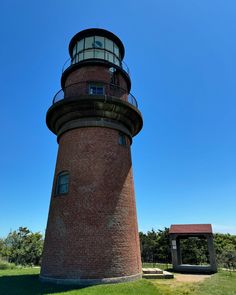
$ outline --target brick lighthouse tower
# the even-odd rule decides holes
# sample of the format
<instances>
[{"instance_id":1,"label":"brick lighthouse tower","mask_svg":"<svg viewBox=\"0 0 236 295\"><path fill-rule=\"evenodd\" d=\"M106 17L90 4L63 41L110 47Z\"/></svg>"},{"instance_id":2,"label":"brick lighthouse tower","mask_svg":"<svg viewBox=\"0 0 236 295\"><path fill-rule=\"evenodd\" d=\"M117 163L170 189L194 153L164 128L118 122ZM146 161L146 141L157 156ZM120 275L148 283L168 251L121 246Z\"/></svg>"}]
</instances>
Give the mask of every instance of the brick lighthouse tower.
<instances>
[{"instance_id":1,"label":"brick lighthouse tower","mask_svg":"<svg viewBox=\"0 0 236 295\"><path fill-rule=\"evenodd\" d=\"M142 116L138 109L136 99L130 94L131 82L128 70L123 64L124 47L119 38L109 31L101 29L87 29L76 34L69 43L70 61L68 67L63 71L61 79L62 89L54 97L52 106L48 110L46 120L48 128L56 135L59 146L52 191L40 277L44 281L78 284L95 284L136 280L141 277L141 264L132 168L130 147L132 143L132 139L142 128Z\"/></svg>"}]
</instances>

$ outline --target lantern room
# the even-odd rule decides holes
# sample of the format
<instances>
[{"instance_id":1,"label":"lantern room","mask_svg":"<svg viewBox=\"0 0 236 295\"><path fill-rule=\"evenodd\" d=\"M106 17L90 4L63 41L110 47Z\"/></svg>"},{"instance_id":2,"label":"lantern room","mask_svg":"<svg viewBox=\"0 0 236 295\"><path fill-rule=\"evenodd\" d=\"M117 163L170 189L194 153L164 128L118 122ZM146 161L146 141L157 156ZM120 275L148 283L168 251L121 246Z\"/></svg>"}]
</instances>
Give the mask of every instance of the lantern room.
<instances>
[{"instance_id":1,"label":"lantern room","mask_svg":"<svg viewBox=\"0 0 236 295\"><path fill-rule=\"evenodd\" d=\"M98 59L107 61L122 68L122 60L124 56L124 47L122 43L119 38L112 33L108 31L101 29L88 29L80 32L73 37L69 45L69 49L71 58L71 64L75 64L80 62L84 60L94 59Z\"/></svg>"}]
</instances>

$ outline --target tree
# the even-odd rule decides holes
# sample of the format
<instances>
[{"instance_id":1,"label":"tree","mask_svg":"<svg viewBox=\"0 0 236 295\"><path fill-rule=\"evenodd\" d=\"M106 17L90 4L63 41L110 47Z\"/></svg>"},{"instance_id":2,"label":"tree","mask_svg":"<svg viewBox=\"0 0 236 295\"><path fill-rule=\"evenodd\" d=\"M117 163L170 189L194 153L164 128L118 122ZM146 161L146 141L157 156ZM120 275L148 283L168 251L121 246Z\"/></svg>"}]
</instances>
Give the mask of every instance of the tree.
<instances>
[{"instance_id":1,"label":"tree","mask_svg":"<svg viewBox=\"0 0 236 295\"><path fill-rule=\"evenodd\" d=\"M1 260L2 253L4 246L4 239L1 239L0 237L0 258Z\"/></svg>"},{"instance_id":2,"label":"tree","mask_svg":"<svg viewBox=\"0 0 236 295\"><path fill-rule=\"evenodd\" d=\"M231 247L227 247L224 251L224 253L223 251L219 257L218 255L218 263L222 266L230 270L235 270L236 268L236 250Z\"/></svg>"},{"instance_id":3,"label":"tree","mask_svg":"<svg viewBox=\"0 0 236 295\"><path fill-rule=\"evenodd\" d=\"M202 264L209 264L209 256L206 238L202 237L187 237L189 238L181 239L180 241L180 245L182 256L182 263L185 264L197 264L195 265Z\"/></svg>"},{"instance_id":4,"label":"tree","mask_svg":"<svg viewBox=\"0 0 236 295\"><path fill-rule=\"evenodd\" d=\"M154 230L152 228L152 231L147 232L147 234L140 232L140 237L141 253L142 261L145 262L154 262L154 254L156 246L156 234Z\"/></svg>"},{"instance_id":5,"label":"tree","mask_svg":"<svg viewBox=\"0 0 236 295\"><path fill-rule=\"evenodd\" d=\"M4 239L4 244L2 250L2 256L7 257L9 262L12 262L18 265L39 265L40 263L42 252L43 244L43 240L42 235L38 232L34 233L30 231L27 227L21 227L16 231L10 232L5 240Z\"/></svg>"},{"instance_id":6,"label":"tree","mask_svg":"<svg viewBox=\"0 0 236 295\"><path fill-rule=\"evenodd\" d=\"M144 262L153 262L170 263L171 261L170 245L169 236L169 230L170 229L166 228L163 230L158 230L156 233L153 228L152 230L147 232L147 234L140 232L141 255L143 263Z\"/></svg>"},{"instance_id":7,"label":"tree","mask_svg":"<svg viewBox=\"0 0 236 295\"><path fill-rule=\"evenodd\" d=\"M171 263L171 256L170 243L169 232L169 228L166 228L165 226L164 230L158 230L157 235L157 247L155 255L157 261L163 263Z\"/></svg>"}]
</instances>

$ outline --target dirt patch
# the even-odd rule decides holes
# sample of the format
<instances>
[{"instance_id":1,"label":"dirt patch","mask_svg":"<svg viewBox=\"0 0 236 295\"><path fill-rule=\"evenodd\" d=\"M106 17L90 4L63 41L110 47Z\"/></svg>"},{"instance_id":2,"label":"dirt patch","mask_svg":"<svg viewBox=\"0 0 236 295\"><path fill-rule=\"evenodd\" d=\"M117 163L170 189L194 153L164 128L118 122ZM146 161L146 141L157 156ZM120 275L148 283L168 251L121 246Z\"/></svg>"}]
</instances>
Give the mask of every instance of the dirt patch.
<instances>
[{"instance_id":1,"label":"dirt patch","mask_svg":"<svg viewBox=\"0 0 236 295\"><path fill-rule=\"evenodd\" d=\"M211 277L211 275L205 275L189 274L175 274L174 276L177 282L184 282L188 283L195 282L201 282L205 280L206 279Z\"/></svg>"}]
</instances>

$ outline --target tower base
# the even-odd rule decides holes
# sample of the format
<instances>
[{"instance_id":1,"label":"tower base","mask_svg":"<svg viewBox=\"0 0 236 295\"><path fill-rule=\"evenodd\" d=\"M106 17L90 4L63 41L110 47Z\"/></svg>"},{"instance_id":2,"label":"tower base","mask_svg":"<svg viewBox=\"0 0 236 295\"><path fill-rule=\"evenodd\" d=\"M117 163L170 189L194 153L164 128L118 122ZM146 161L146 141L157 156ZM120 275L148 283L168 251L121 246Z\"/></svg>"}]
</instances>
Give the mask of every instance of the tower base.
<instances>
[{"instance_id":1,"label":"tower base","mask_svg":"<svg viewBox=\"0 0 236 295\"><path fill-rule=\"evenodd\" d=\"M140 274L134 274L136 275L117 277L110 278L94 279L71 279L65 278L67 279L59 278L48 277L42 276L40 274L40 281L46 283L53 283L63 285L81 285L85 286L103 284L108 284L121 283L134 281L142 278L142 273L138 273Z\"/></svg>"}]
</instances>

